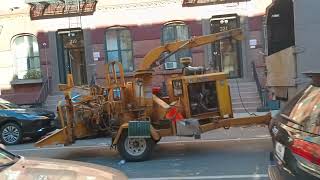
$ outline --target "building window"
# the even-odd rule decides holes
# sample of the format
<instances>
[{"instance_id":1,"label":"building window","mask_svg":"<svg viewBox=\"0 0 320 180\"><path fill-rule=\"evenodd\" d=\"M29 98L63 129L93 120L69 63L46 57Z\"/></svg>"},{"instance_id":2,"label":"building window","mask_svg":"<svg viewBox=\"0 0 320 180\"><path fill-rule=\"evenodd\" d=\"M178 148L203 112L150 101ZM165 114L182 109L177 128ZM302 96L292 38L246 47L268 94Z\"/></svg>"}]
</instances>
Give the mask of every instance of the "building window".
<instances>
[{"instance_id":1,"label":"building window","mask_svg":"<svg viewBox=\"0 0 320 180\"><path fill-rule=\"evenodd\" d=\"M189 29L187 25L183 22L179 22L181 21L177 22L170 22L164 25L163 29L162 30L162 44L165 45L165 44L181 40L188 40L190 36ZM181 49L176 53L169 57L165 60L167 65L167 62L175 62L176 65L170 65L170 67L166 66L164 67L167 69L172 69L179 68L181 67L180 62L180 58L185 57L191 57L191 53L190 49ZM167 53L162 54L167 57L168 53Z\"/></svg>"},{"instance_id":2,"label":"building window","mask_svg":"<svg viewBox=\"0 0 320 180\"><path fill-rule=\"evenodd\" d=\"M106 56L106 62L118 61L122 63L125 72L129 72L134 70L133 64L133 60L132 41L130 31L126 28L122 27L118 27L114 28L114 27L106 30L105 35Z\"/></svg>"},{"instance_id":3,"label":"building window","mask_svg":"<svg viewBox=\"0 0 320 180\"><path fill-rule=\"evenodd\" d=\"M31 35L19 35L14 38L13 43L13 48L15 60L16 72L16 78L21 79L37 79L41 78L40 60L39 55L39 49L37 40L35 36Z\"/></svg>"}]
</instances>

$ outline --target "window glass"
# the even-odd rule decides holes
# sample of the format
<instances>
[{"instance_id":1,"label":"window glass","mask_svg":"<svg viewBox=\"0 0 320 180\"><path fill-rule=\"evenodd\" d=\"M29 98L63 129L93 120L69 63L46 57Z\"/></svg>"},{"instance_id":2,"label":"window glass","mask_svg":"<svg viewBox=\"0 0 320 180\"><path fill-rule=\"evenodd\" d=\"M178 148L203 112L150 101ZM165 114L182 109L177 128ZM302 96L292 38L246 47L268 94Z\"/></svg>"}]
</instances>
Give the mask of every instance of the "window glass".
<instances>
[{"instance_id":1,"label":"window glass","mask_svg":"<svg viewBox=\"0 0 320 180\"><path fill-rule=\"evenodd\" d=\"M13 163L15 161L15 157L14 155L7 152L2 149L0 149L0 166L3 165L10 163Z\"/></svg>"},{"instance_id":2,"label":"window glass","mask_svg":"<svg viewBox=\"0 0 320 180\"><path fill-rule=\"evenodd\" d=\"M183 40L188 40L189 38L189 29L187 25L182 23L176 23L178 24L173 23L171 24L165 25L165 27L163 27L162 38L162 43L165 44L172 42ZM191 55L190 49L182 49L166 59L165 62L177 62L177 67L180 68L181 66L180 62L180 58L185 57L190 57ZM166 57L169 53L165 52L167 53L163 53L162 56Z\"/></svg>"},{"instance_id":3,"label":"window glass","mask_svg":"<svg viewBox=\"0 0 320 180\"><path fill-rule=\"evenodd\" d=\"M132 71L134 70L133 63L133 59L132 42L131 35L129 30L125 28L120 27L118 28L107 29L106 34L106 62L119 61L122 65L125 72ZM119 71L117 68L117 72Z\"/></svg>"},{"instance_id":4,"label":"window glass","mask_svg":"<svg viewBox=\"0 0 320 180\"><path fill-rule=\"evenodd\" d=\"M176 37L175 39L175 26L169 25L165 27L164 26L163 33L163 40L164 44L175 41Z\"/></svg>"},{"instance_id":5,"label":"window glass","mask_svg":"<svg viewBox=\"0 0 320 180\"><path fill-rule=\"evenodd\" d=\"M131 50L129 51L123 51L121 52L122 62L123 68L129 70L129 71L133 71L133 64L131 60L132 58L132 52Z\"/></svg>"},{"instance_id":6,"label":"window glass","mask_svg":"<svg viewBox=\"0 0 320 180\"><path fill-rule=\"evenodd\" d=\"M33 42L32 45L33 49L32 47L33 52L32 50L33 56L39 56L39 49L37 41L35 38L36 37L31 37L33 38L32 41Z\"/></svg>"},{"instance_id":7,"label":"window glass","mask_svg":"<svg viewBox=\"0 0 320 180\"><path fill-rule=\"evenodd\" d=\"M108 61L119 61L118 51L111 51L107 52L107 57Z\"/></svg>"},{"instance_id":8,"label":"window glass","mask_svg":"<svg viewBox=\"0 0 320 180\"><path fill-rule=\"evenodd\" d=\"M117 32L116 30L110 30L106 32L106 39L107 49L108 51L113 50L118 50Z\"/></svg>"},{"instance_id":9,"label":"window glass","mask_svg":"<svg viewBox=\"0 0 320 180\"><path fill-rule=\"evenodd\" d=\"M120 48L123 50L124 49L131 49L131 39L129 30L121 30L123 31L119 31L120 44Z\"/></svg>"},{"instance_id":10,"label":"window glass","mask_svg":"<svg viewBox=\"0 0 320 180\"><path fill-rule=\"evenodd\" d=\"M28 69L36 69L40 67L40 61L39 57L29 57L28 60Z\"/></svg>"},{"instance_id":11,"label":"window glass","mask_svg":"<svg viewBox=\"0 0 320 180\"><path fill-rule=\"evenodd\" d=\"M177 39L180 40L187 40L189 38L188 27L185 25L179 25L177 26L176 27L177 35Z\"/></svg>"},{"instance_id":12,"label":"window glass","mask_svg":"<svg viewBox=\"0 0 320 180\"><path fill-rule=\"evenodd\" d=\"M167 62L175 62L176 60L176 54L174 54L169 57L168 58L169 53L166 52L162 54L164 55L162 56L167 57L165 60Z\"/></svg>"},{"instance_id":13,"label":"window glass","mask_svg":"<svg viewBox=\"0 0 320 180\"><path fill-rule=\"evenodd\" d=\"M320 87L310 86L304 93L299 100L294 106L291 112L290 113L289 117L296 122L303 125L303 130L314 133L315 134L320 134ZM294 124L289 124L292 126L299 128L298 125Z\"/></svg>"},{"instance_id":14,"label":"window glass","mask_svg":"<svg viewBox=\"0 0 320 180\"><path fill-rule=\"evenodd\" d=\"M18 79L36 79L41 78L40 61L39 54L39 50L38 43L36 37L35 37L31 35L21 35L23 36L18 36L14 39L13 44L13 48L15 59L15 66L16 74Z\"/></svg>"}]
</instances>

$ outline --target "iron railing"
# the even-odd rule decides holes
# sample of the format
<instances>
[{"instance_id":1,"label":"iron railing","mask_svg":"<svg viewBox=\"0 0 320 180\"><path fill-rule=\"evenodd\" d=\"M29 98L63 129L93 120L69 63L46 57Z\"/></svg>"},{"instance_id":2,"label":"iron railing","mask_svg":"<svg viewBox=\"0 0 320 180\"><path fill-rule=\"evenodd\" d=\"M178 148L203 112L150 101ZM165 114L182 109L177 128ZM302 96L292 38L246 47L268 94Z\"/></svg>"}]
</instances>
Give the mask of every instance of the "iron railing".
<instances>
[{"instance_id":1,"label":"iron railing","mask_svg":"<svg viewBox=\"0 0 320 180\"><path fill-rule=\"evenodd\" d=\"M49 80L48 78L44 78L44 80L38 96L37 99L36 99L34 104L42 106L44 102L45 102L47 97L48 97L49 91Z\"/></svg>"},{"instance_id":2,"label":"iron railing","mask_svg":"<svg viewBox=\"0 0 320 180\"><path fill-rule=\"evenodd\" d=\"M267 107L267 89L263 87L262 86L258 76L257 69L255 63L256 62L252 62L252 66L253 76L256 83L257 88L262 107Z\"/></svg>"}]
</instances>

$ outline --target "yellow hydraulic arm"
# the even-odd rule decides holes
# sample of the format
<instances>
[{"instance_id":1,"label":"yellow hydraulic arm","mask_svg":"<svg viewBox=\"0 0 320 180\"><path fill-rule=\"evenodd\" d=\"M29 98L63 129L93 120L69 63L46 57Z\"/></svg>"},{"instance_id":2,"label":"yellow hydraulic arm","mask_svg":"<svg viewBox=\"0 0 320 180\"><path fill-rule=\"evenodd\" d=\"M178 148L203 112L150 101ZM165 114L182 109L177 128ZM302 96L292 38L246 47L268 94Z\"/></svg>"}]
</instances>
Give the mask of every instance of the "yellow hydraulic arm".
<instances>
[{"instance_id":1,"label":"yellow hydraulic arm","mask_svg":"<svg viewBox=\"0 0 320 180\"><path fill-rule=\"evenodd\" d=\"M216 41L228 38L233 38L238 40L242 40L243 38L242 30L239 28L240 29L235 29L223 32L212 34L202 36L192 37L191 39L182 41L178 41L170 43L167 44L153 49L146 54L142 62L139 66L137 70L138 71L140 71L149 70L154 63L159 60L160 55L165 52L172 53L174 53L181 49L192 48L196 47L215 42Z\"/></svg>"}]
</instances>

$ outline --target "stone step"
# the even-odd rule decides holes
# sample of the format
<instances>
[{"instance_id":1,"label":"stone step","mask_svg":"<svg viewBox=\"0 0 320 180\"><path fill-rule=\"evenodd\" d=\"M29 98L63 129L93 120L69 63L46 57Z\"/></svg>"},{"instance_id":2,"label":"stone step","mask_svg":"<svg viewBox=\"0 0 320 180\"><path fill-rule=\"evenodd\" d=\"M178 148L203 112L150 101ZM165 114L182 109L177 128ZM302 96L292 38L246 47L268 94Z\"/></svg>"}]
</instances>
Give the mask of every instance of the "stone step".
<instances>
[{"instance_id":1,"label":"stone step","mask_svg":"<svg viewBox=\"0 0 320 180\"><path fill-rule=\"evenodd\" d=\"M231 93L238 93L239 89L241 93L242 92L258 92L257 88L255 87L240 87L242 88L237 89L239 88L230 88Z\"/></svg>"},{"instance_id":2,"label":"stone step","mask_svg":"<svg viewBox=\"0 0 320 180\"><path fill-rule=\"evenodd\" d=\"M245 109L243 108L233 108L233 112L236 113L246 113ZM249 108L245 108L251 113L252 112L256 112L257 110L257 108L251 107Z\"/></svg>"},{"instance_id":3,"label":"stone step","mask_svg":"<svg viewBox=\"0 0 320 180\"><path fill-rule=\"evenodd\" d=\"M240 89L242 87L257 87L256 84L254 84L248 83L250 84L246 83L244 84L239 84ZM236 88L239 86L236 84L229 84L229 87L232 88Z\"/></svg>"},{"instance_id":4,"label":"stone step","mask_svg":"<svg viewBox=\"0 0 320 180\"><path fill-rule=\"evenodd\" d=\"M57 110L57 105L55 104L51 104L53 105L45 105L42 107L50 111L56 112Z\"/></svg>"},{"instance_id":5,"label":"stone step","mask_svg":"<svg viewBox=\"0 0 320 180\"><path fill-rule=\"evenodd\" d=\"M47 101L56 101L64 99L64 95L50 95L47 97Z\"/></svg>"},{"instance_id":6,"label":"stone step","mask_svg":"<svg viewBox=\"0 0 320 180\"><path fill-rule=\"evenodd\" d=\"M255 108L262 106L261 105L261 103L259 102L242 102L244 103L238 102L233 102L232 105L233 108L243 108L243 104L246 108L252 108L250 107Z\"/></svg>"},{"instance_id":7,"label":"stone step","mask_svg":"<svg viewBox=\"0 0 320 180\"><path fill-rule=\"evenodd\" d=\"M253 89L254 91L258 91L257 87L255 86L239 86L240 91L248 89ZM238 86L230 86L230 89L231 91L234 90L238 91Z\"/></svg>"},{"instance_id":8,"label":"stone step","mask_svg":"<svg viewBox=\"0 0 320 180\"><path fill-rule=\"evenodd\" d=\"M239 92L231 92L231 95L232 99L239 98L240 98L240 96L244 99L245 98L253 97L257 97L258 95L258 93L256 92L240 92L240 95L239 93Z\"/></svg>"},{"instance_id":9,"label":"stone step","mask_svg":"<svg viewBox=\"0 0 320 180\"><path fill-rule=\"evenodd\" d=\"M58 102L64 100L62 99L58 100L47 100L45 104L50 104L48 105L53 104L57 104Z\"/></svg>"},{"instance_id":10,"label":"stone step","mask_svg":"<svg viewBox=\"0 0 320 180\"><path fill-rule=\"evenodd\" d=\"M230 91L232 100L232 105L234 113L246 113L246 111L243 106L244 105L248 112L256 112L258 107L262 106L261 105L260 99L256 85L257 84L253 81L247 81L240 79L238 79L238 84L235 79L230 79L232 80L229 80Z\"/></svg>"},{"instance_id":11,"label":"stone step","mask_svg":"<svg viewBox=\"0 0 320 180\"><path fill-rule=\"evenodd\" d=\"M235 97L236 96L232 97L232 103L235 103L243 101L244 102L260 102L260 98L257 94L256 96L244 97L243 96L241 100L239 96Z\"/></svg>"},{"instance_id":12,"label":"stone step","mask_svg":"<svg viewBox=\"0 0 320 180\"><path fill-rule=\"evenodd\" d=\"M245 79L239 78L234 78L230 79L227 79L231 82L237 82L235 81L242 82L255 82L252 80Z\"/></svg>"},{"instance_id":13,"label":"stone step","mask_svg":"<svg viewBox=\"0 0 320 180\"><path fill-rule=\"evenodd\" d=\"M238 82L238 85L241 86L256 86L256 82L254 82L248 81L250 82ZM233 81L235 82L232 81L230 81L228 82L230 86L237 86L237 82Z\"/></svg>"},{"instance_id":14,"label":"stone step","mask_svg":"<svg viewBox=\"0 0 320 180\"><path fill-rule=\"evenodd\" d=\"M57 105L59 101L64 100L64 95L51 95L49 96L48 96L46 101L45 106L49 107L50 106L55 106Z\"/></svg>"}]
</instances>

